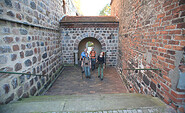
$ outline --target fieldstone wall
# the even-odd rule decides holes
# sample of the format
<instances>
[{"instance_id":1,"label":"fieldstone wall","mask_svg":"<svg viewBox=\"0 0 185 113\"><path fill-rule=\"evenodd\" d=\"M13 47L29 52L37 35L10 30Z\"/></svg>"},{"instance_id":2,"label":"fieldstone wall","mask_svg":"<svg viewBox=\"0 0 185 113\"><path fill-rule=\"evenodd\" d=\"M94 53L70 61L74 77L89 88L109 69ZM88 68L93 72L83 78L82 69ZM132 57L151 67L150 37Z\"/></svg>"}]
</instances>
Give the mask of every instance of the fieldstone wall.
<instances>
[{"instance_id":1,"label":"fieldstone wall","mask_svg":"<svg viewBox=\"0 0 185 113\"><path fill-rule=\"evenodd\" d=\"M3 19L13 20L18 22L36 25L37 26L42 26L52 28L58 28L59 26L59 21L65 13L67 15L71 15L75 16L78 13L71 0L1 0L0 3L0 18Z\"/></svg>"},{"instance_id":2,"label":"fieldstone wall","mask_svg":"<svg viewBox=\"0 0 185 113\"><path fill-rule=\"evenodd\" d=\"M112 11L112 16L119 16L119 52L118 67L120 71L128 86L129 92L134 92L146 94L150 94L154 96L157 96L163 100L163 101L172 106L180 112L184 112L185 104L184 106L185 98L185 84L181 83L183 79L179 79L185 77L185 59L184 55L185 41L185 4L184 0L112 0L111 8L113 12ZM147 68L157 68L161 70L158 70L126 71L127 68L140 68L138 69Z\"/></svg>"},{"instance_id":3,"label":"fieldstone wall","mask_svg":"<svg viewBox=\"0 0 185 113\"><path fill-rule=\"evenodd\" d=\"M118 23L61 23L61 27L60 32L61 30L62 44L62 59L63 63L68 64L74 64L74 53L78 52L78 48L80 41L81 41L85 38L89 38L90 37L95 38L100 42L102 47L102 51L106 52L107 58L106 56L106 61L107 65L112 66L116 66L117 62L118 46Z\"/></svg>"},{"instance_id":4,"label":"fieldstone wall","mask_svg":"<svg viewBox=\"0 0 185 113\"><path fill-rule=\"evenodd\" d=\"M9 33L7 32L1 34L0 45L0 71L20 72L38 74L46 75L42 77L26 75L4 74L0 74L1 81L0 82L0 96L1 96L0 100L1 104L6 103L6 104L13 100L17 100L19 98L32 96L40 94L43 92L55 77L55 72L59 69L62 64L60 62L61 51L60 44L60 36L58 31L36 28L8 22L0 21L2 29L3 27L9 28Z\"/></svg>"},{"instance_id":5,"label":"fieldstone wall","mask_svg":"<svg viewBox=\"0 0 185 113\"><path fill-rule=\"evenodd\" d=\"M64 15L63 8L63 3L65 3L66 10L66 14L76 15L77 11L70 0L64 2L61 0L4 0L0 0L0 55L0 71L20 72L37 74L45 76L20 75L10 74L0 74L0 104L6 104L12 101L18 100L20 98L26 98L30 96L33 96L42 94L56 77L58 72L62 67L61 56L62 55L60 34L58 29L59 27L59 22L60 18Z\"/></svg>"}]
</instances>

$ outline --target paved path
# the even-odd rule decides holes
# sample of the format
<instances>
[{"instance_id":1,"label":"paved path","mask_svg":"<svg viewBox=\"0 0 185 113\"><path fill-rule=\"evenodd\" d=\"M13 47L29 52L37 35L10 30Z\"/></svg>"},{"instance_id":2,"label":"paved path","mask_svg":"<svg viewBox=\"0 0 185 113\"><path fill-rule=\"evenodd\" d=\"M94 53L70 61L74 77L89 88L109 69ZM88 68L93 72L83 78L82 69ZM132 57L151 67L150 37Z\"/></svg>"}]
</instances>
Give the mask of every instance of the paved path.
<instances>
[{"instance_id":1,"label":"paved path","mask_svg":"<svg viewBox=\"0 0 185 113\"><path fill-rule=\"evenodd\" d=\"M106 68L104 80L102 82L97 76L97 69L92 74L92 78L88 79L84 78L82 81L81 77L81 73L79 69L75 67L65 67L65 68L62 74L44 96L34 96L29 98L25 98L19 101L5 105L0 106L0 113L31 113L31 112L35 113L39 112L52 113L176 113L172 108L168 106L158 98L147 95L137 94L131 93L127 93L127 91L115 69L116 68Z\"/></svg>"},{"instance_id":2,"label":"paved path","mask_svg":"<svg viewBox=\"0 0 185 113\"><path fill-rule=\"evenodd\" d=\"M32 113L30 112L37 113L67 113L175 113L175 111L170 107L156 97L152 97L148 95L137 94L131 93L132 94L126 93L122 94L96 94L72 95L52 96L39 96L27 98L25 98L20 101L14 102L16 103L11 103L6 105L0 106L0 113Z\"/></svg>"},{"instance_id":3,"label":"paved path","mask_svg":"<svg viewBox=\"0 0 185 113\"><path fill-rule=\"evenodd\" d=\"M45 95L62 95L81 94L92 94L97 93L95 94L109 93L107 94L116 93L127 93L127 90L120 77L117 72L115 68L111 67L107 67L104 71L104 78L102 82L97 76L97 69L90 73L92 74L91 79L85 78L82 80L81 74L81 70L77 67L65 67L64 71L62 73L53 85L46 93ZM85 76L84 73L83 75Z\"/></svg>"}]
</instances>

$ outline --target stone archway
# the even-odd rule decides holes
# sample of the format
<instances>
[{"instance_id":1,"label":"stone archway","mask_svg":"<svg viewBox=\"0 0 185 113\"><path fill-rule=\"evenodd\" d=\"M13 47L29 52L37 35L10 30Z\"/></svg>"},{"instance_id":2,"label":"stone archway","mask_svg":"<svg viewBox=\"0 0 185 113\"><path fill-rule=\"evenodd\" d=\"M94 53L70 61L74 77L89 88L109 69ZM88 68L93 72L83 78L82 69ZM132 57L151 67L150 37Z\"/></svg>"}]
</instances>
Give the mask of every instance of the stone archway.
<instances>
[{"instance_id":1,"label":"stone archway","mask_svg":"<svg viewBox=\"0 0 185 113\"><path fill-rule=\"evenodd\" d=\"M85 47L86 49L86 43L89 42L89 41L94 43L94 48L97 54L98 55L101 51L102 50L102 46L100 42L95 38L91 37L86 37L88 38L85 38L79 42L78 49L78 57L79 59L81 54L83 51Z\"/></svg>"},{"instance_id":2,"label":"stone archway","mask_svg":"<svg viewBox=\"0 0 185 113\"><path fill-rule=\"evenodd\" d=\"M91 41L95 43L100 47L94 49L97 51L97 54L101 53L99 52L102 51L106 52L106 44L104 40L105 39L101 37L97 34L93 32L89 32L88 34L87 32L82 34L81 33L80 37L77 38L74 42L74 48L75 58L74 60L75 64L78 64L78 60L80 57L81 52L82 52L85 47L85 43L89 41ZM79 49L79 45L81 45L80 43L82 43L82 47ZM98 50L99 49L101 50Z\"/></svg>"},{"instance_id":3,"label":"stone archway","mask_svg":"<svg viewBox=\"0 0 185 113\"><path fill-rule=\"evenodd\" d=\"M104 37L101 37L97 34L93 32L89 32L91 33L83 33L80 37L75 40L74 46L74 50L77 51L78 51L79 43L83 40L87 38L94 38L95 39L101 44L102 48L101 47L102 51L106 51L106 44L103 38Z\"/></svg>"},{"instance_id":4,"label":"stone archway","mask_svg":"<svg viewBox=\"0 0 185 113\"><path fill-rule=\"evenodd\" d=\"M79 52L79 44L85 40L91 38L96 40L100 43L101 47L101 51L107 52L106 53L106 64L109 66L116 66L117 64L118 44L118 29L119 23L116 19L115 17L72 17L68 16L62 19L60 28L61 34L62 51L61 58L63 64L78 64L79 53L83 52L81 50L81 48ZM83 50L85 48L84 46Z\"/></svg>"}]
</instances>

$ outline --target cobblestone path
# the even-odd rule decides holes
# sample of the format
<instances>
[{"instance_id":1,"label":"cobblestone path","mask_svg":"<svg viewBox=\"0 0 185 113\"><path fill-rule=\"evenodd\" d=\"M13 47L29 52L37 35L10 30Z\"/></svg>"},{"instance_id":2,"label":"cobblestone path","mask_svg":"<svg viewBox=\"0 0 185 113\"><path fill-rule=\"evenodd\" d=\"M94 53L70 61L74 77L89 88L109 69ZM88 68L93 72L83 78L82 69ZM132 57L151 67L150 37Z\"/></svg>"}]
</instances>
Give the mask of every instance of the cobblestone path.
<instances>
[{"instance_id":1,"label":"cobblestone path","mask_svg":"<svg viewBox=\"0 0 185 113\"><path fill-rule=\"evenodd\" d=\"M82 81L82 77L81 70L77 67L65 67L64 71L62 73L53 85L46 93L45 95L61 95L80 94L85 94L104 93L127 93L127 90L122 81L115 68L111 67L107 67L104 71L104 78L102 82L97 76L98 72L98 70L97 69L93 71L91 71L91 79L87 78L86 79L84 73L83 75L84 77Z\"/></svg>"}]
</instances>

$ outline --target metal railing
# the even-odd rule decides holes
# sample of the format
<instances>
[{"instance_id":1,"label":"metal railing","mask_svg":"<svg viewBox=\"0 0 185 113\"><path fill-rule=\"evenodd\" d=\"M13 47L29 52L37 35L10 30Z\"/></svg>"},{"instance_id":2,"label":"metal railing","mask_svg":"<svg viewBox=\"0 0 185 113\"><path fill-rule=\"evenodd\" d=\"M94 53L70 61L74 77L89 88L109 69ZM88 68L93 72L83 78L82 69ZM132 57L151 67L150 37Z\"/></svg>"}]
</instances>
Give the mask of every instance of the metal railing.
<instances>
[{"instance_id":1,"label":"metal railing","mask_svg":"<svg viewBox=\"0 0 185 113\"><path fill-rule=\"evenodd\" d=\"M155 70L159 71L159 75L162 76L162 71L160 69L156 68L157 69L153 68L155 69L150 68L146 69L148 68L144 69L146 68L142 69L137 69L131 68L133 69L123 69L126 70L138 70L136 71L140 70ZM136 72L136 73L137 73L138 72Z\"/></svg>"},{"instance_id":2,"label":"metal railing","mask_svg":"<svg viewBox=\"0 0 185 113\"><path fill-rule=\"evenodd\" d=\"M0 71L0 73L13 74L20 74L27 75L40 76L46 76L44 75L34 74L28 73L24 73L14 72L10 72Z\"/></svg>"},{"instance_id":3,"label":"metal railing","mask_svg":"<svg viewBox=\"0 0 185 113\"><path fill-rule=\"evenodd\" d=\"M123 69L126 70L161 70L159 69L149 69L151 68L147 69L136 69L132 68L134 69Z\"/></svg>"}]
</instances>

